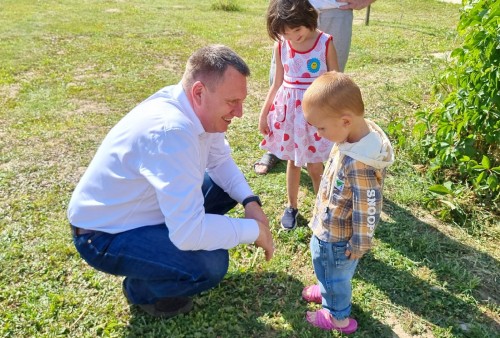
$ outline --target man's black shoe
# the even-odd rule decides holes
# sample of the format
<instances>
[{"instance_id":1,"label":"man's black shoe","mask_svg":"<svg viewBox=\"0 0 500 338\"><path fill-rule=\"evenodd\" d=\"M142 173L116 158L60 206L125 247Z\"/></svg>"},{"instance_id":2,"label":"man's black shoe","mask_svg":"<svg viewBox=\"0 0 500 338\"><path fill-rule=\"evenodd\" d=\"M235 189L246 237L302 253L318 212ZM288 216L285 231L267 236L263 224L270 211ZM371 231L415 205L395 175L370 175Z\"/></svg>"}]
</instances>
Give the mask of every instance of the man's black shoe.
<instances>
[{"instance_id":1,"label":"man's black shoe","mask_svg":"<svg viewBox=\"0 0 500 338\"><path fill-rule=\"evenodd\" d=\"M122 285L122 290L127 301L131 304L137 306L150 315L155 317L162 318L170 318L180 314L188 313L193 307L193 303L191 298L187 297L173 297L163 298L159 300L153 304L132 304L125 289L124 285Z\"/></svg>"}]
</instances>

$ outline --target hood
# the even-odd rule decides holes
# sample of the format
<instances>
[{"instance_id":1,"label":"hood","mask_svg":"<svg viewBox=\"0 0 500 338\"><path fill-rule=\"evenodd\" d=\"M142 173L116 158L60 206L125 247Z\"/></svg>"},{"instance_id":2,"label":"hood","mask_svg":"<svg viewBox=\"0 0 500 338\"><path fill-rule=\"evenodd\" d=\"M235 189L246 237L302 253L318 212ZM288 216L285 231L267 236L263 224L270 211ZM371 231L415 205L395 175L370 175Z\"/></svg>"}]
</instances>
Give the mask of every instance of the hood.
<instances>
[{"instance_id":1,"label":"hood","mask_svg":"<svg viewBox=\"0 0 500 338\"><path fill-rule=\"evenodd\" d=\"M345 142L339 145L339 149L341 153L372 167L379 169L385 168L391 165L394 161L394 155L392 146L388 138L382 129L372 121L365 119L370 129L370 133L364 137L359 141L355 143L349 143Z\"/></svg>"}]
</instances>

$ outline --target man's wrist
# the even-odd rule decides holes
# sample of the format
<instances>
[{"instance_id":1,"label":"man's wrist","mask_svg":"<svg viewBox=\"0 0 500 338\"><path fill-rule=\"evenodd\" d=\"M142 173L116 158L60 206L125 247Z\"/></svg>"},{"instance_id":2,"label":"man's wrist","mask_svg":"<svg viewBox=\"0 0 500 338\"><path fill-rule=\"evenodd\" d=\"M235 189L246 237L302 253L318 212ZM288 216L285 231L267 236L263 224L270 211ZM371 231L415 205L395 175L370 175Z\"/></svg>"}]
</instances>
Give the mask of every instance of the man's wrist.
<instances>
[{"instance_id":1,"label":"man's wrist","mask_svg":"<svg viewBox=\"0 0 500 338\"><path fill-rule=\"evenodd\" d=\"M257 202L262 208L262 203L258 195L252 195L247 197L242 201L242 204L244 208L248 203L253 202Z\"/></svg>"}]
</instances>

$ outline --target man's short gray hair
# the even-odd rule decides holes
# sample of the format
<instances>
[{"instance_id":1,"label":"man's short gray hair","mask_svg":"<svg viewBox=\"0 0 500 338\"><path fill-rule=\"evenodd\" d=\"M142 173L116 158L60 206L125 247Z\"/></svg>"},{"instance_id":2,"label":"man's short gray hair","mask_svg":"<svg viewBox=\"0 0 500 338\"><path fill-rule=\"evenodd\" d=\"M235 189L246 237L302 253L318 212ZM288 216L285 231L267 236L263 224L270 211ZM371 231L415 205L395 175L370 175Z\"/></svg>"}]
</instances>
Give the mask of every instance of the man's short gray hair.
<instances>
[{"instance_id":1,"label":"man's short gray hair","mask_svg":"<svg viewBox=\"0 0 500 338\"><path fill-rule=\"evenodd\" d=\"M234 67L238 72L247 77L250 75L250 71L247 65L239 55L228 47L220 44L216 44L203 47L194 52L187 61L186 68L182 80L182 84L185 89L188 89L195 81L200 81L211 90L221 80L228 66Z\"/></svg>"}]
</instances>

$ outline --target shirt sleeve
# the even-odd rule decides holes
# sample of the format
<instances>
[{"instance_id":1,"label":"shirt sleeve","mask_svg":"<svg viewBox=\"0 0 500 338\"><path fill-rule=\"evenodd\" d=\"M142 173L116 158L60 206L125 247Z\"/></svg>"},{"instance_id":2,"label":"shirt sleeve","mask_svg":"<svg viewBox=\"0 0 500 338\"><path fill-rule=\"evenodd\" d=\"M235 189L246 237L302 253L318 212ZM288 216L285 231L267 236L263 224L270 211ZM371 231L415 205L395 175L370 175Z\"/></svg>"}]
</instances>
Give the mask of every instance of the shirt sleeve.
<instances>
[{"instance_id":1,"label":"shirt sleeve","mask_svg":"<svg viewBox=\"0 0 500 338\"><path fill-rule=\"evenodd\" d=\"M240 203L247 197L253 193L243 174L234 161L231 155L231 150L227 140L224 136L224 134L217 134L210 148L209 153L207 167L207 172L214 182L219 186L235 200Z\"/></svg>"},{"instance_id":2,"label":"shirt sleeve","mask_svg":"<svg viewBox=\"0 0 500 338\"><path fill-rule=\"evenodd\" d=\"M141 161L141 172L150 183L156 194L159 206L165 218L165 223L169 230L170 239L180 250L205 250L228 249L242 243L253 243L258 236L258 226L255 220L230 218L220 215L204 214L204 201L201 187L205 170L203 166L204 161L199 160L203 153L198 140L198 135L193 135L189 130L175 129L161 132L146 142Z\"/></svg>"},{"instance_id":3,"label":"shirt sleeve","mask_svg":"<svg viewBox=\"0 0 500 338\"><path fill-rule=\"evenodd\" d=\"M353 204L352 221L353 233L350 242L352 252L357 256L361 256L371 249L375 228L379 221L382 208L382 188L381 175L380 171L375 169L360 162L356 161L354 165L354 169L349 176L351 184Z\"/></svg>"}]
</instances>

